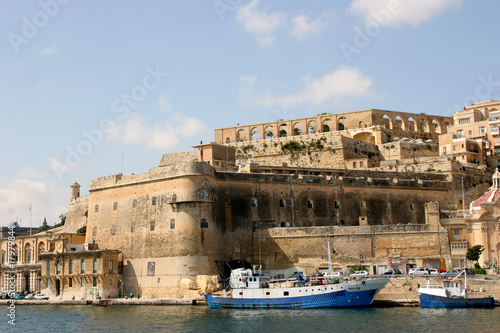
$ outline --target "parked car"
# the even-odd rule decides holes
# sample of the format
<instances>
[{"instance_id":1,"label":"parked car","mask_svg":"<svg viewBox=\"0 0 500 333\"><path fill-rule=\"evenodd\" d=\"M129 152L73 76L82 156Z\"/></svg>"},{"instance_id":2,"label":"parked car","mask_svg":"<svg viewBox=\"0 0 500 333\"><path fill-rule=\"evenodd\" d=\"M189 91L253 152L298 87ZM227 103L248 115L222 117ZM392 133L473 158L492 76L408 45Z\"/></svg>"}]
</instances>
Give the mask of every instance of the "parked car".
<instances>
[{"instance_id":1,"label":"parked car","mask_svg":"<svg viewBox=\"0 0 500 333\"><path fill-rule=\"evenodd\" d=\"M18 294L13 298L17 300L25 299L25 296L22 294Z\"/></svg>"},{"instance_id":2,"label":"parked car","mask_svg":"<svg viewBox=\"0 0 500 333\"><path fill-rule=\"evenodd\" d=\"M408 274L413 274L416 270L418 268L411 268L408 270Z\"/></svg>"},{"instance_id":3,"label":"parked car","mask_svg":"<svg viewBox=\"0 0 500 333\"><path fill-rule=\"evenodd\" d=\"M386 271L382 274L385 275L400 275L404 273L399 269L390 269Z\"/></svg>"},{"instance_id":4,"label":"parked car","mask_svg":"<svg viewBox=\"0 0 500 333\"><path fill-rule=\"evenodd\" d=\"M429 274L434 275L438 275L439 273L438 269L434 268L429 268L431 269L428 269Z\"/></svg>"},{"instance_id":5,"label":"parked car","mask_svg":"<svg viewBox=\"0 0 500 333\"><path fill-rule=\"evenodd\" d=\"M49 298L49 297L43 294L38 294L34 296L34 299L39 300L48 300Z\"/></svg>"},{"instance_id":6,"label":"parked car","mask_svg":"<svg viewBox=\"0 0 500 333\"><path fill-rule=\"evenodd\" d=\"M408 274L415 275L425 275L429 274L429 272L427 268L423 267L419 268L418 268L414 271Z\"/></svg>"},{"instance_id":7,"label":"parked car","mask_svg":"<svg viewBox=\"0 0 500 333\"><path fill-rule=\"evenodd\" d=\"M354 271L356 272L350 275L352 276L365 276L369 275L367 271Z\"/></svg>"},{"instance_id":8,"label":"parked car","mask_svg":"<svg viewBox=\"0 0 500 333\"><path fill-rule=\"evenodd\" d=\"M462 272L456 269L454 270L450 270L446 272L440 274L440 275L445 276L454 276L452 277L456 276Z\"/></svg>"},{"instance_id":9,"label":"parked car","mask_svg":"<svg viewBox=\"0 0 500 333\"><path fill-rule=\"evenodd\" d=\"M31 293L27 295L26 294L25 299L26 299L30 300L34 298L34 294L32 293Z\"/></svg>"}]
</instances>

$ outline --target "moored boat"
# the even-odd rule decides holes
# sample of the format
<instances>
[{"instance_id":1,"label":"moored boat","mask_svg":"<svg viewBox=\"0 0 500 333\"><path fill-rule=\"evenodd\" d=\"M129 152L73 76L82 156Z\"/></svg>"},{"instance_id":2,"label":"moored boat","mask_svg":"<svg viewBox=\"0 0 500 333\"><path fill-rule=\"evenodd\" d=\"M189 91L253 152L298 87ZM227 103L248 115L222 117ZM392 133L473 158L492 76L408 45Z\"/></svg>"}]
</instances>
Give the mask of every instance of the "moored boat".
<instances>
[{"instance_id":1,"label":"moored boat","mask_svg":"<svg viewBox=\"0 0 500 333\"><path fill-rule=\"evenodd\" d=\"M430 279L425 287L420 287L418 291L420 302L423 307L494 307L495 302L493 297L473 298L468 298L466 271L464 270L452 280L443 280L441 284L437 285L432 285ZM461 283L458 279L463 273L465 277L465 288L461 288Z\"/></svg>"},{"instance_id":2,"label":"moored boat","mask_svg":"<svg viewBox=\"0 0 500 333\"><path fill-rule=\"evenodd\" d=\"M368 306L372 304L373 300L380 290L388 283L388 279L364 279L342 282L337 278L321 278L313 281L305 278L302 274L297 274L295 280L273 283L269 276L258 274L251 269L245 268L232 269L228 284L224 290L213 294L205 294L209 306L215 308L316 308L339 307L353 307Z\"/></svg>"}]
</instances>

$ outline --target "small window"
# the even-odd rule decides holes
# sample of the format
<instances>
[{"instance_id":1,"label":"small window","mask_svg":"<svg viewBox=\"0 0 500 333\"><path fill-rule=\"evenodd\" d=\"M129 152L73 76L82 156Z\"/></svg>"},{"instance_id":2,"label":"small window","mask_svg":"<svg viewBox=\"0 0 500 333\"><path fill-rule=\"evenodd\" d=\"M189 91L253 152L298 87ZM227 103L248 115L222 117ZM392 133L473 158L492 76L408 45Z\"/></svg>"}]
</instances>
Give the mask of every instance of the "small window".
<instances>
[{"instance_id":1,"label":"small window","mask_svg":"<svg viewBox=\"0 0 500 333\"><path fill-rule=\"evenodd\" d=\"M208 201L208 195L205 191L201 191L200 193L199 191L199 201Z\"/></svg>"},{"instance_id":2,"label":"small window","mask_svg":"<svg viewBox=\"0 0 500 333\"><path fill-rule=\"evenodd\" d=\"M46 287L49 288L50 286L50 279L47 279L46 282Z\"/></svg>"},{"instance_id":3,"label":"small window","mask_svg":"<svg viewBox=\"0 0 500 333\"><path fill-rule=\"evenodd\" d=\"M175 194L173 194L171 199L173 203L174 201L174 204L177 200L177 195Z\"/></svg>"},{"instance_id":4,"label":"small window","mask_svg":"<svg viewBox=\"0 0 500 333\"><path fill-rule=\"evenodd\" d=\"M117 210L117 202L114 202L113 206L113 210Z\"/></svg>"},{"instance_id":5,"label":"small window","mask_svg":"<svg viewBox=\"0 0 500 333\"><path fill-rule=\"evenodd\" d=\"M312 209L313 207L313 201L311 200L307 200L307 208Z\"/></svg>"},{"instance_id":6,"label":"small window","mask_svg":"<svg viewBox=\"0 0 500 333\"><path fill-rule=\"evenodd\" d=\"M113 269L114 263L113 259L110 259L108 263L108 271L109 273L113 273Z\"/></svg>"},{"instance_id":7,"label":"small window","mask_svg":"<svg viewBox=\"0 0 500 333\"><path fill-rule=\"evenodd\" d=\"M456 236L460 236L460 229L454 229L454 235Z\"/></svg>"},{"instance_id":8,"label":"small window","mask_svg":"<svg viewBox=\"0 0 500 333\"><path fill-rule=\"evenodd\" d=\"M137 206L137 199L134 199L133 202L133 208L136 208Z\"/></svg>"},{"instance_id":9,"label":"small window","mask_svg":"<svg viewBox=\"0 0 500 333\"><path fill-rule=\"evenodd\" d=\"M111 235L115 235L116 233L116 226L112 226L111 231Z\"/></svg>"},{"instance_id":10,"label":"small window","mask_svg":"<svg viewBox=\"0 0 500 333\"><path fill-rule=\"evenodd\" d=\"M170 229L175 229L175 219L171 219L170 224Z\"/></svg>"},{"instance_id":11,"label":"small window","mask_svg":"<svg viewBox=\"0 0 500 333\"><path fill-rule=\"evenodd\" d=\"M353 162L353 168L357 168L357 162Z\"/></svg>"},{"instance_id":12,"label":"small window","mask_svg":"<svg viewBox=\"0 0 500 333\"><path fill-rule=\"evenodd\" d=\"M202 219L201 222L201 228L208 228L208 221L206 219Z\"/></svg>"},{"instance_id":13,"label":"small window","mask_svg":"<svg viewBox=\"0 0 500 333\"><path fill-rule=\"evenodd\" d=\"M410 210L413 211L415 210L415 206L414 203L410 203Z\"/></svg>"},{"instance_id":14,"label":"small window","mask_svg":"<svg viewBox=\"0 0 500 333\"><path fill-rule=\"evenodd\" d=\"M335 209L339 209L340 208L340 204L339 201L335 201L334 203L334 207Z\"/></svg>"},{"instance_id":15,"label":"small window","mask_svg":"<svg viewBox=\"0 0 500 333\"><path fill-rule=\"evenodd\" d=\"M363 168L364 164L363 165L363 161L360 161L359 163L359 167L362 168Z\"/></svg>"},{"instance_id":16,"label":"small window","mask_svg":"<svg viewBox=\"0 0 500 333\"><path fill-rule=\"evenodd\" d=\"M68 285L71 289L72 285L72 278L70 277L68 281Z\"/></svg>"},{"instance_id":17,"label":"small window","mask_svg":"<svg viewBox=\"0 0 500 333\"><path fill-rule=\"evenodd\" d=\"M148 262L147 265L147 276L154 276L155 274L155 262Z\"/></svg>"},{"instance_id":18,"label":"small window","mask_svg":"<svg viewBox=\"0 0 500 333\"><path fill-rule=\"evenodd\" d=\"M362 209L366 209L366 203L363 201L361 201L360 204L360 208Z\"/></svg>"},{"instance_id":19,"label":"small window","mask_svg":"<svg viewBox=\"0 0 500 333\"><path fill-rule=\"evenodd\" d=\"M135 232L135 224L132 223L131 226L131 231L132 233Z\"/></svg>"},{"instance_id":20,"label":"small window","mask_svg":"<svg viewBox=\"0 0 500 333\"><path fill-rule=\"evenodd\" d=\"M94 227L92 232L92 236L95 237L97 236L97 227Z\"/></svg>"},{"instance_id":21,"label":"small window","mask_svg":"<svg viewBox=\"0 0 500 333\"><path fill-rule=\"evenodd\" d=\"M56 273L58 276L61 272L61 265L59 260L57 260L56 265Z\"/></svg>"},{"instance_id":22,"label":"small window","mask_svg":"<svg viewBox=\"0 0 500 333\"><path fill-rule=\"evenodd\" d=\"M68 268L69 274L73 274L73 261L71 260L69 260Z\"/></svg>"},{"instance_id":23,"label":"small window","mask_svg":"<svg viewBox=\"0 0 500 333\"><path fill-rule=\"evenodd\" d=\"M253 207L257 207L257 199L253 198L251 200L251 206Z\"/></svg>"},{"instance_id":24,"label":"small window","mask_svg":"<svg viewBox=\"0 0 500 333\"><path fill-rule=\"evenodd\" d=\"M154 197L152 199L152 204L153 206L156 205L157 199L158 198Z\"/></svg>"},{"instance_id":25,"label":"small window","mask_svg":"<svg viewBox=\"0 0 500 333\"><path fill-rule=\"evenodd\" d=\"M95 206L95 212L97 213L99 210L99 206L97 203Z\"/></svg>"},{"instance_id":26,"label":"small window","mask_svg":"<svg viewBox=\"0 0 500 333\"><path fill-rule=\"evenodd\" d=\"M289 296L289 292L288 291L284 291L283 295L285 296Z\"/></svg>"},{"instance_id":27,"label":"small window","mask_svg":"<svg viewBox=\"0 0 500 333\"><path fill-rule=\"evenodd\" d=\"M279 205L281 207L286 207L286 203L285 200L281 199L280 198Z\"/></svg>"},{"instance_id":28,"label":"small window","mask_svg":"<svg viewBox=\"0 0 500 333\"><path fill-rule=\"evenodd\" d=\"M155 221L151 221L150 224L150 231L154 231L155 229Z\"/></svg>"},{"instance_id":29,"label":"small window","mask_svg":"<svg viewBox=\"0 0 500 333\"><path fill-rule=\"evenodd\" d=\"M83 258L81 261L81 274L84 274L85 272L85 261Z\"/></svg>"},{"instance_id":30,"label":"small window","mask_svg":"<svg viewBox=\"0 0 500 333\"><path fill-rule=\"evenodd\" d=\"M94 274L97 273L97 268L98 266L97 259L94 259L93 262L93 272Z\"/></svg>"},{"instance_id":31,"label":"small window","mask_svg":"<svg viewBox=\"0 0 500 333\"><path fill-rule=\"evenodd\" d=\"M97 287L97 277L93 277L93 287Z\"/></svg>"},{"instance_id":32,"label":"small window","mask_svg":"<svg viewBox=\"0 0 500 333\"><path fill-rule=\"evenodd\" d=\"M443 154L444 156L447 152L446 147L443 147Z\"/></svg>"},{"instance_id":33,"label":"small window","mask_svg":"<svg viewBox=\"0 0 500 333\"><path fill-rule=\"evenodd\" d=\"M391 208L390 202L389 204L387 201L386 206L386 210L390 210Z\"/></svg>"},{"instance_id":34,"label":"small window","mask_svg":"<svg viewBox=\"0 0 500 333\"><path fill-rule=\"evenodd\" d=\"M109 279L109 285L112 286L112 279Z\"/></svg>"},{"instance_id":35,"label":"small window","mask_svg":"<svg viewBox=\"0 0 500 333\"><path fill-rule=\"evenodd\" d=\"M85 285L85 278L83 277L81 277L81 287L84 287Z\"/></svg>"},{"instance_id":36,"label":"small window","mask_svg":"<svg viewBox=\"0 0 500 333\"><path fill-rule=\"evenodd\" d=\"M50 263L48 260L46 263L46 275L50 275Z\"/></svg>"}]
</instances>

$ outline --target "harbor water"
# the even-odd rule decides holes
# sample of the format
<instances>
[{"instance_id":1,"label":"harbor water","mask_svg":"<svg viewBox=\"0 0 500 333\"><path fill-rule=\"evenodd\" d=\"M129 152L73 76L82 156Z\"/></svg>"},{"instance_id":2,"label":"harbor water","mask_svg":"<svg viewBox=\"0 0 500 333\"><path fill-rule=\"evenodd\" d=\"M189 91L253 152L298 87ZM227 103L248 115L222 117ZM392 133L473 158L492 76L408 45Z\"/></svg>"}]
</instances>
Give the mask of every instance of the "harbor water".
<instances>
[{"instance_id":1,"label":"harbor water","mask_svg":"<svg viewBox=\"0 0 500 333\"><path fill-rule=\"evenodd\" d=\"M342 309L277 310L257 310L211 309L205 306L197 306L111 305L107 307L101 307L89 305L18 305L15 309L15 326L8 323L9 310L6 305L1 305L0 311L1 317L0 332L260 332L368 332L497 332L500 325L500 307L489 309L448 309L409 307Z\"/></svg>"}]
</instances>

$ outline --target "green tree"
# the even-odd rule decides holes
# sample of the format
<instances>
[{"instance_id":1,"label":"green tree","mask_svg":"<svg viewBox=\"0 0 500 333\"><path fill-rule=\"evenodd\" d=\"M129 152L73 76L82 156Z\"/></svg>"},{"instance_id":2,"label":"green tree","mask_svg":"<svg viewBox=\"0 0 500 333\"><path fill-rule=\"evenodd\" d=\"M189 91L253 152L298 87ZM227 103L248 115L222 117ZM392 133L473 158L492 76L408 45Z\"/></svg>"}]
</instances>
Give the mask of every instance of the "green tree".
<instances>
[{"instance_id":1,"label":"green tree","mask_svg":"<svg viewBox=\"0 0 500 333\"><path fill-rule=\"evenodd\" d=\"M477 263L481 255L484 250L484 247L481 245L476 245L468 249L466 256L467 260L474 261Z\"/></svg>"},{"instance_id":2,"label":"green tree","mask_svg":"<svg viewBox=\"0 0 500 333\"><path fill-rule=\"evenodd\" d=\"M38 229L40 232L48 230L50 228L47 223L46 219L45 217L41 227Z\"/></svg>"},{"instance_id":3,"label":"green tree","mask_svg":"<svg viewBox=\"0 0 500 333\"><path fill-rule=\"evenodd\" d=\"M67 215L63 213L59 215L60 221L61 221L60 224L61 226L65 224L66 216Z\"/></svg>"},{"instance_id":4,"label":"green tree","mask_svg":"<svg viewBox=\"0 0 500 333\"><path fill-rule=\"evenodd\" d=\"M83 226L76 230L76 233L80 233L82 234L86 233L86 225Z\"/></svg>"}]
</instances>

